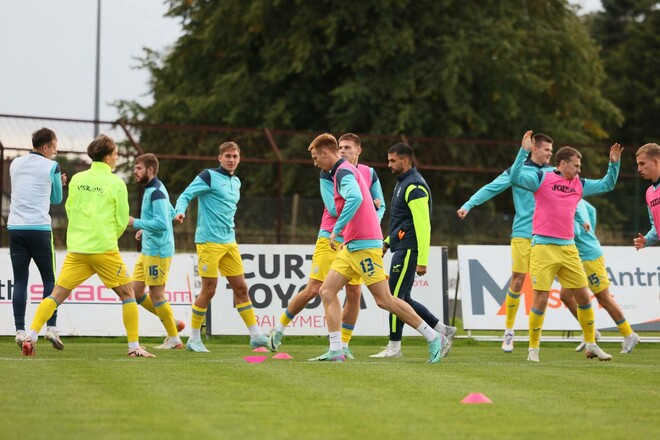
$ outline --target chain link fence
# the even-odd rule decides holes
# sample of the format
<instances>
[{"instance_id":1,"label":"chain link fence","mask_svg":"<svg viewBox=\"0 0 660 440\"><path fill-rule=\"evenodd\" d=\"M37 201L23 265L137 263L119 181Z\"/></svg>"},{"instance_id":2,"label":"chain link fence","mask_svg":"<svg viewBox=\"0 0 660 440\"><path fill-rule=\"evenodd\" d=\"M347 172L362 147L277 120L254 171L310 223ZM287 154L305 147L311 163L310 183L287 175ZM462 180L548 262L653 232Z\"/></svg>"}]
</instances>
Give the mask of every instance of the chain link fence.
<instances>
[{"instance_id":1,"label":"chain link fence","mask_svg":"<svg viewBox=\"0 0 660 440\"><path fill-rule=\"evenodd\" d=\"M201 170L217 167L217 146L227 140L235 140L241 146L241 164L236 173L244 184L235 221L238 243L313 243L318 231L323 205L319 195L318 170L313 166L306 147L318 133L277 130L134 123L122 121L97 121L0 115L0 142L2 193L0 246L8 246L6 226L11 189L8 169L12 159L31 151L31 133L42 127L54 129L59 139L57 160L69 179L77 172L89 168L86 147L98 131L113 137L120 147L120 161L116 172L128 184L131 214L138 217L142 192L132 181L133 157L144 152L156 153L161 163L159 177L168 188L174 205L178 196ZM508 244L514 210L511 194L506 192L472 211L465 220L459 220L455 212L475 191L492 180L512 163L521 141L515 140L418 138L406 136L358 134L362 140L363 152L360 161L375 168L382 183L386 203L390 200L395 181L387 166L387 149L396 142L407 142L415 151L418 168L428 182L433 193L432 244L448 246L452 257L458 244ZM629 245L638 231L645 232L650 228L643 194L648 183L637 177L634 153L636 146L626 146L619 180L615 191L589 200L599 209L598 232L604 245ZM555 149L565 145L575 146L583 152L583 177L600 178L607 169L609 145L574 145L568 140L555 140ZM177 250L193 252L196 217L196 201L189 208L185 223L175 225ZM55 248L65 248L66 217L63 204L51 208ZM120 249L139 249L130 228L120 239ZM389 220L387 212L381 226L387 232Z\"/></svg>"}]
</instances>

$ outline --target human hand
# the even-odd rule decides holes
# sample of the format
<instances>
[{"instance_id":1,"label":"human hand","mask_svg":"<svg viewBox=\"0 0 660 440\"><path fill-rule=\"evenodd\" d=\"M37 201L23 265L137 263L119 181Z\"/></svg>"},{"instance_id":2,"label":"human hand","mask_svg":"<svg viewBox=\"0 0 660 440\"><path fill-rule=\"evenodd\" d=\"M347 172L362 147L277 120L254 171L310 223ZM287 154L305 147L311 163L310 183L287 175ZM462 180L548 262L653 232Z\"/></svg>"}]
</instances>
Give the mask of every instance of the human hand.
<instances>
[{"instance_id":1,"label":"human hand","mask_svg":"<svg viewBox=\"0 0 660 440\"><path fill-rule=\"evenodd\" d=\"M639 232L637 237L633 239L633 244L637 251L638 250L643 249L646 245L646 240L644 236L640 233Z\"/></svg>"},{"instance_id":2,"label":"human hand","mask_svg":"<svg viewBox=\"0 0 660 440\"><path fill-rule=\"evenodd\" d=\"M621 154L623 150L623 148L620 144L616 143L611 146L609 158L610 158L610 162L615 163L620 161Z\"/></svg>"},{"instance_id":3,"label":"human hand","mask_svg":"<svg viewBox=\"0 0 660 440\"><path fill-rule=\"evenodd\" d=\"M457 210L457 214L460 219L464 219L468 215L469 211L465 209L461 208L462 209Z\"/></svg>"},{"instance_id":4,"label":"human hand","mask_svg":"<svg viewBox=\"0 0 660 440\"><path fill-rule=\"evenodd\" d=\"M531 130L527 130L529 131L526 131L522 139L521 146L524 150L529 151L531 151L532 147L532 137L533 131Z\"/></svg>"},{"instance_id":5,"label":"human hand","mask_svg":"<svg viewBox=\"0 0 660 440\"><path fill-rule=\"evenodd\" d=\"M330 244L331 249L336 250L337 250L336 241L335 243L336 235L334 231L333 231L330 236L329 238Z\"/></svg>"}]
</instances>

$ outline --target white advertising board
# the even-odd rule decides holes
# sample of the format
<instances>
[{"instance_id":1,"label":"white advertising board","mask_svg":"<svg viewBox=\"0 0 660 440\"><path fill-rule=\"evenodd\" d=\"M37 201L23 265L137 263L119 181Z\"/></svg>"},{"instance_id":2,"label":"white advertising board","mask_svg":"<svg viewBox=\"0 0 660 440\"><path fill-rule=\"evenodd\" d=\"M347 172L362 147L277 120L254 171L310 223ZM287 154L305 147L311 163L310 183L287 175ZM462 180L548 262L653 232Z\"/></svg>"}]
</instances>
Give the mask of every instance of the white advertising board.
<instances>
[{"instance_id":1,"label":"white advertising board","mask_svg":"<svg viewBox=\"0 0 660 440\"><path fill-rule=\"evenodd\" d=\"M126 334L122 319L121 301L114 292L103 285L95 274L82 285L73 290L71 296L58 309L57 325L61 335L94 336L122 336ZM194 257L190 254L178 254L173 257L166 292L173 309L175 317L189 324L191 315L191 302L193 298L194 270ZM0 248L0 328L0 335L15 335L12 303L13 289L13 272L8 248ZM43 296L43 285L36 265L32 261L27 293L26 328L31 324L34 313ZM158 318L139 306L140 315L139 326L141 336L165 336L166 334ZM122 258L131 272L139 254L135 252L122 252ZM66 252L56 251L56 275L64 260ZM182 334L188 334L188 327Z\"/></svg>"},{"instance_id":2,"label":"white advertising board","mask_svg":"<svg viewBox=\"0 0 660 440\"><path fill-rule=\"evenodd\" d=\"M464 328L475 330L482 329L503 330L505 322L505 299L511 275L511 255L509 246L458 246L461 297ZM635 330L660 331L660 248L651 248L638 251L630 247L603 247L605 262L610 281L610 291L621 308L628 321ZM550 292L544 325L545 330L580 330L579 324L561 302L559 294L560 286L556 279ZM528 329L528 315L532 305L533 292L529 274L525 281L515 325L515 329L524 330ZM617 331L616 327L606 310L600 307L592 294L592 302L596 315L597 329Z\"/></svg>"},{"instance_id":3,"label":"white advertising board","mask_svg":"<svg viewBox=\"0 0 660 440\"><path fill-rule=\"evenodd\" d=\"M239 245L242 254L249 291L258 322L264 332L274 326L293 295L305 287L311 267L314 245ZM97 336L125 336L121 313L121 302L115 294L104 286L96 275L73 291L71 297L58 308L58 327L62 335ZM197 259L195 254L176 254L173 258L166 290L176 318L184 321L188 325L181 335L188 335L191 315L190 306L201 286L197 271ZM446 292L443 279L443 247L431 247L428 271L426 275L416 277L412 295L440 319L443 319L443 296ZM233 293L222 277L218 283L218 288L211 305L210 322L212 334L247 334L247 330L240 316L233 306ZM8 249L3 247L0 251L0 321L0 335L11 335L15 333L11 301L13 290L13 275ZM386 336L388 332L388 314L377 306L364 285L362 307L354 335L371 335ZM321 298L316 298L291 323L287 335L327 335ZM43 288L37 268L33 263L30 269L26 323L28 327L42 296ZM156 317L140 307L140 336L165 336L164 328ZM130 272L138 256L137 252L121 252ZM60 268L66 252L56 252L56 266ZM404 335L417 335L416 330L405 328ZM391 255L389 251L384 261L388 271ZM343 302L343 291L339 296Z\"/></svg>"}]
</instances>

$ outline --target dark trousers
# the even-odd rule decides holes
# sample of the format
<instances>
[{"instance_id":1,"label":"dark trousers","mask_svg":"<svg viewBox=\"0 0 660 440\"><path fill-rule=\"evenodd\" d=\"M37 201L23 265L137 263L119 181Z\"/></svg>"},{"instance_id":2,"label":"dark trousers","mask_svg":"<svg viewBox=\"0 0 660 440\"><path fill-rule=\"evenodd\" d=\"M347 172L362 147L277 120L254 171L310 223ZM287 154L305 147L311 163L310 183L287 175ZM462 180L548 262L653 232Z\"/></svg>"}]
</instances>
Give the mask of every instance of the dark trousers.
<instances>
[{"instance_id":1,"label":"dark trousers","mask_svg":"<svg viewBox=\"0 0 660 440\"><path fill-rule=\"evenodd\" d=\"M411 292L415 278L418 254L417 250L407 249L401 249L393 253L390 270L389 286L392 295L410 304L415 311L429 326L434 327L438 324L439 320L422 304L412 299ZM401 341L402 337L404 323L396 315L390 314L390 332L389 339L392 341Z\"/></svg>"},{"instance_id":2,"label":"dark trousers","mask_svg":"<svg viewBox=\"0 0 660 440\"><path fill-rule=\"evenodd\" d=\"M16 330L25 330L25 314L30 261L34 260L41 275L43 286L43 298L48 297L52 292L55 284L54 267L54 255L51 231L25 230L9 230L10 254L13 269L14 283L12 301ZM47 326L56 326L57 310L48 321Z\"/></svg>"}]
</instances>

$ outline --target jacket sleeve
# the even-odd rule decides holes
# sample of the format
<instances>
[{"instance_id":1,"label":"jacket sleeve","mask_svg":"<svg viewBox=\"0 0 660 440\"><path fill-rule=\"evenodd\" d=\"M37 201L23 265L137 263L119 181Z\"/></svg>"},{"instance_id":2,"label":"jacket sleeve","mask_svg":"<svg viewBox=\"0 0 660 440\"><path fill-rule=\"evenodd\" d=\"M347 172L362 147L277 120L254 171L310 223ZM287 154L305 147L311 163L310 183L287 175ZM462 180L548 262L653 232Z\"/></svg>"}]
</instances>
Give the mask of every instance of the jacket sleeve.
<instances>
[{"instance_id":1,"label":"jacket sleeve","mask_svg":"<svg viewBox=\"0 0 660 440\"><path fill-rule=\"evenodd\" d=\"M166 231L167 229L168 223L171 223L171 205L164 195L161 191L153 191L150 202L151 204L152 215L147 219L143 218L134 220L134 229L141 229L153 232Z\"/></svg>"},{"instance_id":2,"label":"jacket sleeve","mask_svg":"<svg viewBox=\"0 0 660 440\"><path fill-rule=\"evenodd\" d=\"M511 187L511 183L508 170L507 170L494 179L494 180L480 188L477 192L473 194L467 202L465 202L461 208L469 211L474 207L482 204L496 196Z\"/></svg>"},{"instance_id":3,"label":"jacket sleeve","mask_svg":"<svg viewBox=\"0 0 660 440\"><path fill-rule=\"evenodd\" d=\"M645 236L646 242L646 247L652 246L656 244L658 242L659 238L657 230L657 225L654 224L654 222L652 214L650 210L651 209L647 207L649 213L649 217L651 225L651 229L649 230Z\"/></svg>"},{"instance_id":4,"label":"jacket sleeve","mask_svg":"<svg viewBox=\"0 0 660 440\"><path fill-rule=\"evenodd\" d=\"M525 161L528 155L528 151L521 147L517 156L510 170L510 180L512 184L526 189L533 192L537 191L546 173L541 172L534 174L523 173L523 169Z\"/></svg>"},{"instance_id":5,"label":"jacket sleeve","mask_svg":"<svg viewBox=\"0 0 660 440\"><path fill-rule=\"evenodd\" d=\"M363 200L360 190L360 188L354 175L349 172L343 174L341 169L335 178L340 179L339 188L339 193L345 200L345 204L333 230L334 234L340 234L344 227L354 216Z\"/></svg>"},{"instance_id":6,"label":"jacket sleeve","mask_svg":"<svg viewBox=\"0 0 660 440\"><path fill-rule=\"evenodd\" d=\"M376 210L378 215L379 221L382 221L384 214L386 210L386 206L382 189L381 185L375 170L372 167L372 182L370 188L370 193L372 197L372 200L380 199L380 207Z\"/></svg>"},{"instance_id":7,"label":"jacket sleeve","mask_svg":"<svg viewBox=\"0 0 660 440\"><path fill-rule=\"evenodd\" d=\"M210 191L211 188L210 183L210 173L206 170L205 170L193 180L179 197L176 202L175 211L176 214L184 214L191 200L206 192Z\"/></svg>"},{"instance_id":8,"label":"jacket sleeve","mask_svg":"<svg viewBox=\"0 0 660 440\"><path fill-rule=\"evenodd\" d=\"M417 241L418 259L418 265L427 266L429 254L431 230L430 219L429 196L425 189L420 186L412 185L406 189L406 200L412 216L415 233Z\"/></svg>"},{"instance_id":9,"label":"jacket sleeve","mask_svg":"<svg viewBox=\"0 0 660 440\"><path fill-rule=\"evenodd\" d=\"M620 167L620 162L610 162L608 168L606 175L601 179L594 180L592 179L584 179L583 184L583 197L586 197L600 194L611 191L614 187L617 181Z\"/></svg>"},{"instance_id":10,"label":"jacket sleeve","mask_svg":"<svg viewBox=\"0 0 660 440\"><path fill-rule=\"evenodd\" d=\"M121 237L121 236L126 229L129 219L129 207L127 189L125 184L122 180L117 184L116 195L116 211L115 216L117 227L117 238Z\"/></svg>"},{"instance_id":11,"label":"jacket sleeve","mask_svg":"<svg viewBox=\"0 0 660 440\"><path fill-rule=\"evenodd\" d=\"M50 204L61 204L63 197L63 189L61 177L61 171L58 163L56 161L52 167L50 172L51 186Z\"/></svg>"}]
</instances>

